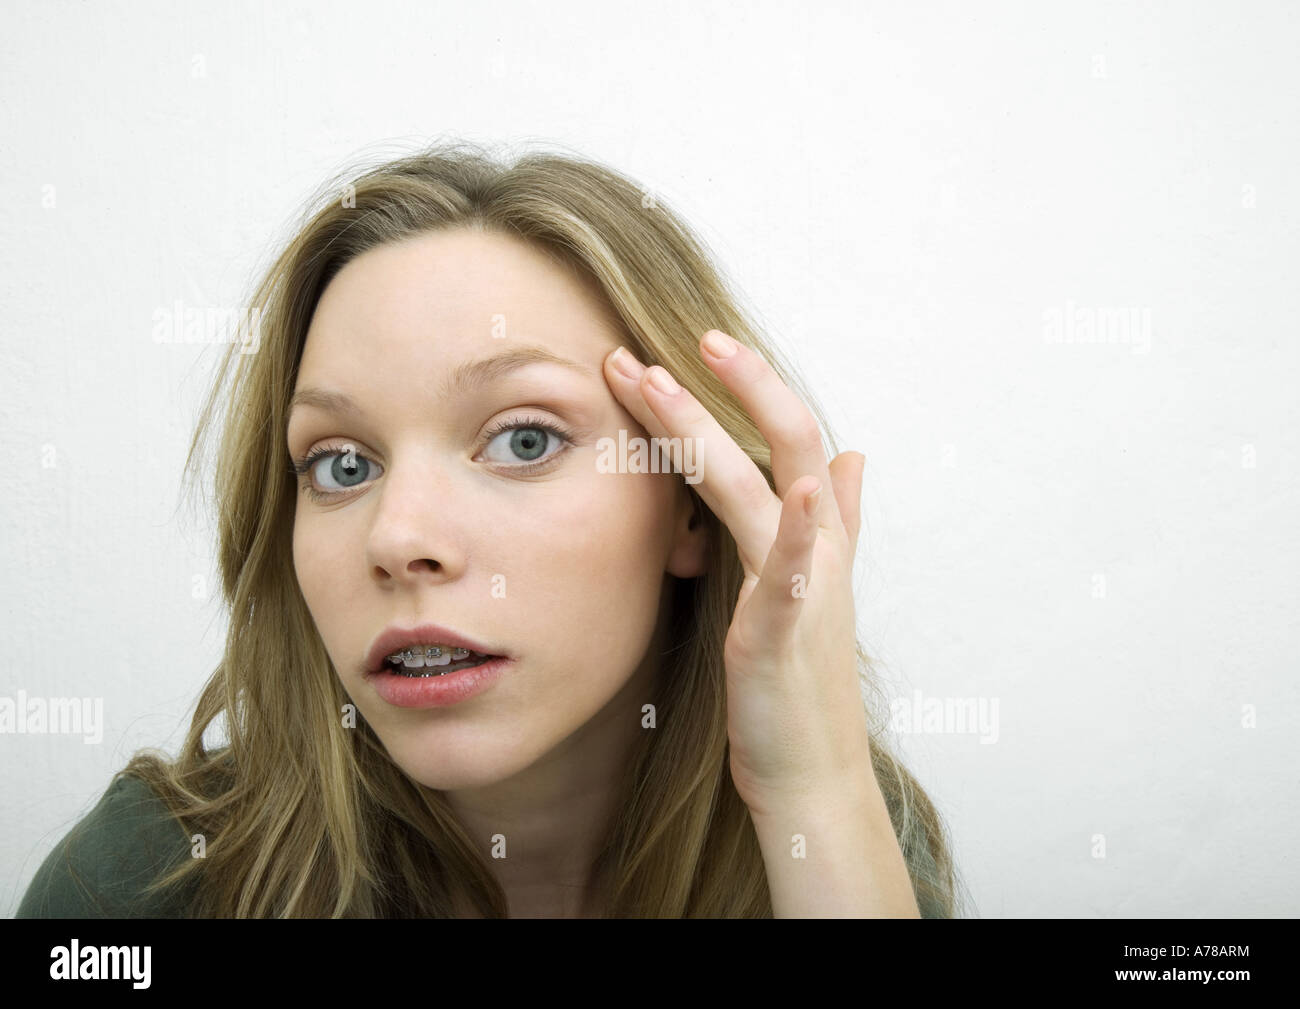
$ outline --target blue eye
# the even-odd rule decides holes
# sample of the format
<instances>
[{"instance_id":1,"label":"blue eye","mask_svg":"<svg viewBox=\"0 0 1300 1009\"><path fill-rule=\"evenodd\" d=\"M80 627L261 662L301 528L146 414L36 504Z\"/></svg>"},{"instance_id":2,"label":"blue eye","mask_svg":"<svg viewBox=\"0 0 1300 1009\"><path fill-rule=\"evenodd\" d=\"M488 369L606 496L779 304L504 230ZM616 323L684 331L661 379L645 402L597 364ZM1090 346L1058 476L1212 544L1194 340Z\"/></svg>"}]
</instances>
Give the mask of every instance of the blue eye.
<instances>
[{"instance_id":1,"label":"blue eye","mask_svg":"<svg viewBox=\"0 0 1300 1009\"><path fill-rule=\"evenodd\" d=\"M376 478L383 469L375 462L357 451L354 445L346 443L341 446L323 446L315 449L303 458L292 462L290 472L300 477L305 475L309 478L302 484L302 490L314 500L323 502L338 498ZM492 458L491 461L508 470L518 473L529 473L546 467L572 443L572 436L557 426L541 418L530 417L500 422L486 433L489 448L508 434L506 451L522 462L513 462L503 458ZM551 439L563 446L557 451L545 454ZM315 483L320 483L324 489L317 489ZM322 464L328 459L329 465Z\"/></svg>"},{"instance_id":2,"label":"blue eye","mask_svg":"<svg viewBox=\"0 0 1300 1009\"><path fill-rule=\"evenodd\" d=\"M506 434L512 435L506 440L508 452L513 453L515 458L524 460L521 464L498 458L491 461L502 463L510 468L528 472L548 464L559 452L543 456L552 437L563 446L571 443L572 439L568 434L556 426L540 418L531 417L524 419L514 419L500 423L487 432L490 448Z\"/></svg>"},{"instance_id":3,"label":"blue eye","mask_svg":"<svg viewBox=\"0 0 1300 1009\"><path fill-rule=\"evenodd\" d=\"M324 500L344 493L366 482L372 470L377 468L377 464L358 453L353 445L349 444L339 448L323 447L314 450L304 458L293 463L292 472L301 476L315 469L311 476L326 486L324 491L316 490L311 479L302 488L316 500ZM329 466L316 466L317 462L328 458L333 460ZM339 486L332 488L324 477L325 473Z\"/></svg>"}]
</instances>

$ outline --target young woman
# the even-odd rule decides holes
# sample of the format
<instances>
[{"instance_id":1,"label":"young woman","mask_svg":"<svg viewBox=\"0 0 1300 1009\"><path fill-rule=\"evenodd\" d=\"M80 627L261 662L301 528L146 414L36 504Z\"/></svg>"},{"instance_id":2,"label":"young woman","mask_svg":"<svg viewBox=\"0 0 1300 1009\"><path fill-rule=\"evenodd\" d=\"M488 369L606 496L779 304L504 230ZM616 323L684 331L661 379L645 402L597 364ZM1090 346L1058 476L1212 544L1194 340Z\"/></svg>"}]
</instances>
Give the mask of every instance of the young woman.
<instances>
[{"instance_id":1,"label":"young woman","mask_svg":"<svg viewBox=\"0 0 1300 1009\"><path fill-rule=\"evenodd\" d=\"M216 474L222 583L231 621L223 659L203 692L180 757L137 753L92 813L53 850L29 889L19 915L336 916L953 916L956 885L944 825L925 793L885 744L883 702L856 634L852 580L864 457L823 451L824 418L743 311L687 226L628 179L581 156L537 151L507 162L471 145L446 144L334 181L258 287L252 305L260 326L255 352L233 344L205 407L186 465L190 473L222 390L230 389ZM215 724L228 740L210 749L203 736Z\"/></svg>"}]
</instances>

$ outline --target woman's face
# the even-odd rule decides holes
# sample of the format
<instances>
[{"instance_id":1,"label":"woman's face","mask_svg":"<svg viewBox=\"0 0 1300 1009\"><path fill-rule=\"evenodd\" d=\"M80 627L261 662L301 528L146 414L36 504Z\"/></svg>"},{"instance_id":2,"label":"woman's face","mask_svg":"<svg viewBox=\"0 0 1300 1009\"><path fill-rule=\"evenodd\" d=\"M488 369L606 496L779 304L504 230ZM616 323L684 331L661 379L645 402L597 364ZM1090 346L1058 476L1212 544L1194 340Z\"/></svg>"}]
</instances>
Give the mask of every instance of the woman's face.
<instances>
[{"instance_id":1,"label":"woman's face","mask_svg":"<svg viewBox=\"0 0 1300 1009\"><path fill-rule=\"evenodd\" d=\"M603 378L602 361L623 340L595 291L532 246L511 237L455 229L373 249L348 263L327 286L312 317L295 387L343 394L356 404L354 413L302 402L288 416L287 447L295 462L321 447L336 452L313 461L298 493L293 534L294 563L301 591L346 692L401 769L428 788L455 790L498 783L552 755L582 750L585 727L632 710L627 739L640 732L639 705L649 702L658 659L654 642L665 575L700 575L703 555L699 530L690 530L691 498L678 474L605 472L597 464L599 438L649 437L615 398ZM498 649L513 659L488 690L447 707L402 707L385 700L365 673L368 650L386 628L434 623ZM577 367L540 361L465 370L526 348L543 348ZM539 422L560 429L570 441L536 428Z\"/></svg>"}]
</instances>

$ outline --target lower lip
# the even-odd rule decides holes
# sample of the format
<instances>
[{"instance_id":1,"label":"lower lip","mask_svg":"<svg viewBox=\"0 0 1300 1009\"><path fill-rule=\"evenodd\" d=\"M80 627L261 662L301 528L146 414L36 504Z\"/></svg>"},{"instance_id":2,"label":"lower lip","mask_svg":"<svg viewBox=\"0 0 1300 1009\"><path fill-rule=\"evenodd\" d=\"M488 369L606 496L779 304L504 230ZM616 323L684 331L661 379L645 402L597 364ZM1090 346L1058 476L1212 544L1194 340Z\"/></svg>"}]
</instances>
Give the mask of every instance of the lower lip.
<instances>
[{"instance_id":1,"label":"lower lip","mask_svg":"<svg viewBox=\"0 0 1300 1009\"><path fill-rule=\"evenodd\" d=\"M368 677L376 692L389 703L398 707L415 708L446 707L466 700L484 692L500 679L511 660L505 657L496 657L482 664L442 675L419 677L412 677L391 671L386 667Z\"/></svg>"}]
</instances>

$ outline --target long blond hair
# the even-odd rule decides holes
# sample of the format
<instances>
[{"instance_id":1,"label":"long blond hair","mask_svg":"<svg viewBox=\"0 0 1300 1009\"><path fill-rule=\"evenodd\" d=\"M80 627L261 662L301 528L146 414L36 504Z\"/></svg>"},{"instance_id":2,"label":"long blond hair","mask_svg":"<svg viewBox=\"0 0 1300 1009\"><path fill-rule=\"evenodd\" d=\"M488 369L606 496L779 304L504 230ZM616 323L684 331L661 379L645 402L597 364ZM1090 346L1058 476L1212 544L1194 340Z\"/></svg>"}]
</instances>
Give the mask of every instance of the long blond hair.
<instances>
[{"instance_id":1,"label":"long blond hair","mask_svg":"<svg viewBox=\"0 0 1300 1009\"><path fill-rule=\"evenodd\" d=\"M523 238L597 284L625 330L625 343L643 362L663 365L702 403L773 484L769 446L737 400L702 363L696 346L700 333L717 327L763 355L814 412L835 455L838 451L823 415L792 369L767 342L692 232L658 198L647 201L635 182L583 156L553 148L502 159L483 146L450 141L367 168L346 170L320 188L292 239L257 284L249 307L260 328L256 353L232 343L204 405L185 465L191 479L223 389L230 388L214 479L222 591L231 619L222 659L203 689L183 748L174 761L154 749L138 751L123 772L146 779L188 830L206 837L205 858L188 859L155 886L185 888L193 916L447 917L468 906L487 917L506 916L506 899L481 848L461 828L441 793L421 786L397 768L364 718L345 728L340 713L348 700L296 582L291 550L296 484L289 471L284 438L288 406L309 323L323 289L344 264L374 247L444 228L482 229ZM696 495L698 514L710 525L707 575L677 582L672 615L672 662L657 702L660 728L641 734L597 867L609 917L771 917L771 901L757 835L729 774L722 647L743 578L735 542ZM924 917L952 917L958 888L943 819L886 740L885 698L859 641L874 766ZM210 750L202 737L220 716L228 742Z\"/></svg>"}]
</instances>

